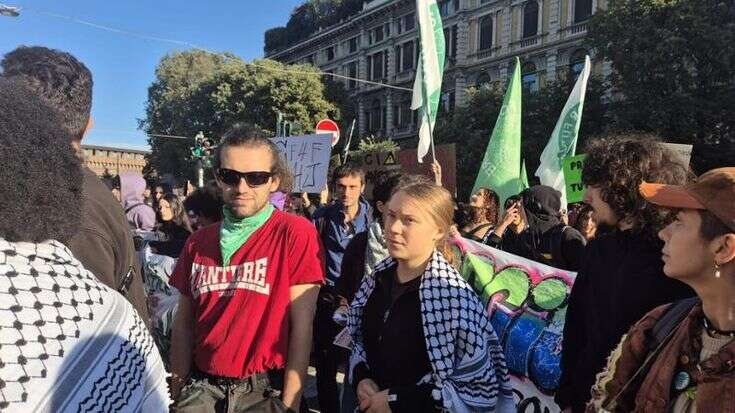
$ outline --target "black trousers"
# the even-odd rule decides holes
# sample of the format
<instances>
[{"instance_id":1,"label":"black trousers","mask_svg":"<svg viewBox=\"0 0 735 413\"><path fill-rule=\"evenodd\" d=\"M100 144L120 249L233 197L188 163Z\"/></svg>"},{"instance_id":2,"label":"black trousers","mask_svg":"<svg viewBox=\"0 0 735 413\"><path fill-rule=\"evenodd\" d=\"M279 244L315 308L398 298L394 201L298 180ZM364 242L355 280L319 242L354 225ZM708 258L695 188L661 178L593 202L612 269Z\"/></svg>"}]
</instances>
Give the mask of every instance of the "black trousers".
<instances>
[{"instance_id":1,"label":"black trousers","mask_svg":"<svg viewBox=\"0 0 735 413\"><path fill-rule=\"evenodd\" d=\"M335 337L343 328L335 323L332 317L336 308L329 291L320 292L314 322L314 336L315 362L319 408L322 413L340 413L339 390L336 378L339 365L345 362L347 358L346 350L340 348L333 344Z\"/></svg>"}]
</instances>

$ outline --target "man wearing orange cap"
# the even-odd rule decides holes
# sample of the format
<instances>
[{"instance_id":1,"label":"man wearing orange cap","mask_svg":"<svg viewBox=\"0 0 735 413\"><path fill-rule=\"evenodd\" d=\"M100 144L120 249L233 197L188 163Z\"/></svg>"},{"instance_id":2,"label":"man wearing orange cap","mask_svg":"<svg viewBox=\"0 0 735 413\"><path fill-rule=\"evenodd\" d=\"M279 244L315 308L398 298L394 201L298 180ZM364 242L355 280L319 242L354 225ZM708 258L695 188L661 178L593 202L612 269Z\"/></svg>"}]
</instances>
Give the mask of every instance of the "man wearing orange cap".
<instances>
[{"instance_id":1,"label":"man wearing orange cap","mask_svg":"<svg viewBox=\"0 0 735 413\"><path fill-rule=\"evenodd\" d=\"M642 183L639 192L650 202L658 206L678 210L674 221L658 233L664 244L662 251L665 275L686 283L697 293L697 297L662 306L645 315L628 333L611 356L607 367L593 388L593 398L587 408L588 412L610 411L619 412L735 412L735 167L711 170L685 186Z\"/></svg>"}]
</instances>

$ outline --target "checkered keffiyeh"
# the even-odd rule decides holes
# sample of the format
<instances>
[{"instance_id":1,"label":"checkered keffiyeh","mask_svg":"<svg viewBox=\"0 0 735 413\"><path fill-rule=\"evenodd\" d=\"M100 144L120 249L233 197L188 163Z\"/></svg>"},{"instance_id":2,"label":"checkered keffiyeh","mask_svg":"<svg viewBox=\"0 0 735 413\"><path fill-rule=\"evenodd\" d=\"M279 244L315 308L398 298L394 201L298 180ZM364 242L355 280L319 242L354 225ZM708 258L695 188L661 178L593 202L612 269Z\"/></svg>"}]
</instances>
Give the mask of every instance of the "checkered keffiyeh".
<instances>
[{"instance_id":1,"label":"checkered keffiyeh","mask_svg":"<svg viewBox=\"0 0 735 413\"><path fill-rule=\"evenodd\" d=\"M154 343L145 326L131 305L118 293L109 289L81 265L64 245L56 241L34 243L8 242L0 237L0 412L166 412L169 399L163 364Z\"/></svg>"},{"instance_id":2,"label":"checkered keffiyeh","mask_svg":"<svg viewBox=\"0 0 735 413\"><path fill-rule=\"evenodd\" d=\"M435 251L422 277L419 290L424 336L433 372L420 381L433 383L432 396L445 410L455 412L516 412L506 365L501 347L487 315L485 308L467 283L439 252ZM364 278L349 312L348 324L353 340L353 349L350 359L350 373L359 362L367 363L361 328L364 308L375 287L375 274L398 264L394 259L388 258L378 263L372 275Z\"/></svg>"}]
</instances>

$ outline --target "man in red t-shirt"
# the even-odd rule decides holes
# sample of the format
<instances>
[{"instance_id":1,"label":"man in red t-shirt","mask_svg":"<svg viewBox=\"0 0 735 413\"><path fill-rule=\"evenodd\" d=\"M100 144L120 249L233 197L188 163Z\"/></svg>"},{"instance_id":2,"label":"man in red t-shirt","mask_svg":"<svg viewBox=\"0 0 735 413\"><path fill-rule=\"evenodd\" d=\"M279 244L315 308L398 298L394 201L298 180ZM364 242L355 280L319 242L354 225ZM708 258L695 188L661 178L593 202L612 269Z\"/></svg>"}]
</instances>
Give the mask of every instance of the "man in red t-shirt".
<instances>
[{"instance_id":1,"label":"man in red t-shirt","mask_svg":"<svg viewBox=\"0 0 735 413\"><path fill-rule=\"evenodd\" d=\"M225 202L223 223L204 227L189 237L171 278L171 284L182 292L173 329L171 346L172 390L177 412L252 411L298 411L311 349L312 324L319 287L323 282L323 254L315 227L303 218L276 210L269 202L269 194L276 191L288 172L287 166L274 144L257 130L246 126L236 126L224 135L215 158L216 178Z\"/></svg>"}]
</instances>

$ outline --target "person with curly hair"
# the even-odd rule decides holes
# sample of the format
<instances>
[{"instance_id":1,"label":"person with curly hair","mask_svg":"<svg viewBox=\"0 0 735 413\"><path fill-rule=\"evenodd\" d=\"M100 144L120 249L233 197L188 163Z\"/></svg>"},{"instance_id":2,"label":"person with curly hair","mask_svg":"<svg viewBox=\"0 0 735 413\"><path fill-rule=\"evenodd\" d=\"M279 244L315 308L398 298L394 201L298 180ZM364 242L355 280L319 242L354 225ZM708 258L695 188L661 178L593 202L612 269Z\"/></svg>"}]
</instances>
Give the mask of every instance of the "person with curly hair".
<instances>
[{"instance_id":1,"label":"person with curly hair","mask_svg":"<svg viewBox=\"0 0 735 413\"><path fill-rule=\"evenodd\" d=\"M466 238L479 242L487 243L487 240L493 229L498 223L499 202L499 198L496 192L488 188L481 187L470 197L470 201L466 209L466 217L467 221L460 230L461 235Z\"/></svg>"},{"instance_id":2,"label":"person with curly hair","mask_svg":"<svg viewBox=\"0 0 735 413\"><path fill-rule=\"evenodd\" d=\"M4 165L0 185L0 279L3 295L0 311L0 338L3 362L0 371L0 410L9 412L62 411L166 411L169 399L163 363L144 324L134 309L120 294L104 285L80 263L64 243L73 237L82 224L83 173L80 160L69 144L70 135L61 125L64 118L20 81L0 77L0 148L0 164Z\"/></svg>"},{"instance_id":3,"label":"person with curly hair","mask_svg":"<svg viewBox=\"0 0 735 413\"><path fill-rule=\"evenodd\" d=\"M660 252L663 245L656 233L667 224L668 214L647 202L637 189L643 181L670 184L682 184L691 178L691 173L676 154L666 148L654 137L646 135L621 135L592 140L586 149L587 156L582 175L583 182L587 187L585 202L593 207L596 221L614 229L590 241L586 248L569 300L563 338L561 367L562 373L555 399L564 411L582 412L591 396L590 390L596 375L604 369L606 357L632 325L645 314L660 305L693 295L693 291L684 284L665 276Z\"/></svg>"},{"instance_id":4,"label":"person with curly hair","mask_svg":"<svg viewBox=\"0 0 735 413\"><path fill-rule=\"evenodd\" d=\"M128 291L125 295L148 325L148 311L132 237L122 210L106 185L88 167L82 167L83 187L81 202L81 223L75 233L65 242L77 258L106 285L114 289ZM3 70L2 76L20 81L32 90L47 104L59 113L60 119L58 125L69 139L68 143L81 158L81 141L93 124L91 114L93 80L90 70L71 54L43 47L29 47L21 46L5 55L0 64ZM131 268L133 276L127 276Z\"/></svg>"}]
</instances>

